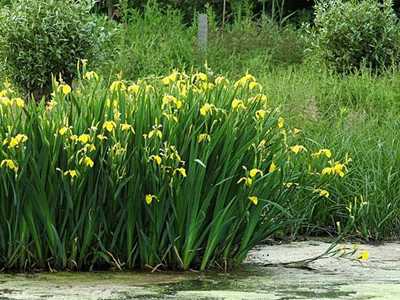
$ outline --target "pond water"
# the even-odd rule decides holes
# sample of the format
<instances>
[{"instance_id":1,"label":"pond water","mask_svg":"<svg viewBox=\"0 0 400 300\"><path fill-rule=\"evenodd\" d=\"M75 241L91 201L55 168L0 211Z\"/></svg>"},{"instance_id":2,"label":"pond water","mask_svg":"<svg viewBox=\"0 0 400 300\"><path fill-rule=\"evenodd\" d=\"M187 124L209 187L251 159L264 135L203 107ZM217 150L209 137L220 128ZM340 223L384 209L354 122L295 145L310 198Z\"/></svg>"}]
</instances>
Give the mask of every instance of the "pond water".
<instances>
[{"instance_id":1,"label":"pond water","mask_svg":"<svg viewBox=\"0 0 400 300\"><path fill-rule=\"evenodd\" d=\"M329 258L316 261L310 264L308 268L292 268L281 266L265 266L265 264L295 261L321 254L330 245L319 241L310 241L272 246L260 246L253 250L246 262L240 269L230 273L146 273L142 272L122 273L101 272L97 273L46 273L31 275L18 274L14 275L6 274L0 275L0 300L29 299L58 299L69 300L76 299L99 300L158 299L199 299L203 300L218 299L339 299L400 299L400 243L390 243L378 246L366 245L360 246L360 250L368 250L370 257L368 261L363 262L341 258Z\"/></svg>"}]
</instances>

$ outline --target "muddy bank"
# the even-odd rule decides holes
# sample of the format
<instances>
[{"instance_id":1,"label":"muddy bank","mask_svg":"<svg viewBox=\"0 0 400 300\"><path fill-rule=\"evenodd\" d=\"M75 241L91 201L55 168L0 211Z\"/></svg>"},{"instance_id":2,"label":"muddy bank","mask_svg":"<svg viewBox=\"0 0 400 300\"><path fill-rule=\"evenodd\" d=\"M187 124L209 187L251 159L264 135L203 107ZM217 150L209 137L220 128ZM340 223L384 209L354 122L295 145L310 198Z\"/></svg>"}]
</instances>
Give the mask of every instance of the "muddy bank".
<instances>
[{"instance_id":1,"label":"muddy bank","mask_svg":"<svg viewBox=\"0 0 400 300\"><path fill-rule=\"evenodd\" d=\"M314 241L271 246L259 246L251 252L246 262L239 270L226 274L208 273L204 274L194 273L103 273L65 273L26 275L0 275L0 300L33 299L61 299L65 300L80 299L94 300L159 299L314 299L400 299L400 243L390 243L378 246L361 246L359 250L366 250L370 253L368 261L362 262L355 260L333 257L312 262L307 268L289 268L281 265L273 267L263 265L271 263L283 263L315 256L325 251L330 244Z\"/></svg>"}]
</instances>

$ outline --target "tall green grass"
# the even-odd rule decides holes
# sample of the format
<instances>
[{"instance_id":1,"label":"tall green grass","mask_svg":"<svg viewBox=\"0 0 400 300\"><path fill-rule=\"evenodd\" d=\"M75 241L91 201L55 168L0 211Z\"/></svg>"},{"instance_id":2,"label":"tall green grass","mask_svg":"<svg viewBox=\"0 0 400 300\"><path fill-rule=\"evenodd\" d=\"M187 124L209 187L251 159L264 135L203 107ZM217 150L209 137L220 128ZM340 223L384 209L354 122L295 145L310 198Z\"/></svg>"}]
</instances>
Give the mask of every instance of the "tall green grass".
<instances>
[{"instance_id":1,"label":"tall green grass","mask_svg":"<svg viewBox=\"0 0 400 300\"><path fill-rule=\"evenodd\" d=\"M247 71L252 73L261 74L279 66L298 64L303 61L304 41L292 26L280 27L266 17L255 23L249 17L231 24L226 24L223 30L219 27L212 10L208 12L209 18L209 33L208 48L206 54L198 50L197 43L197 22L185 24L179 11L168 9L162 9L153 3L149 3L143 11L135 10L128 10L126 14L127 24L121 24L110 22L112 41L106 44L104 50L108 59L97 62L97 67L105 74L114 74L122 72L125 78L136 79L154 75L166 74L173 68L189 71L193 68L197 70L212 71L216 74L238 78Z\"/></svg>"},{"instance_id":2,"label":"tall green grass","mask_svg":"<svg viewBox=\"0 0 400 300\"><path fill-rule=\"evenodd\" d=\"M344 228L348 228L350 235L368 240L395 239L399 237L399 204L400 192L398 188L400 177L398 172L400 151L399 138L399 121L398 116L400 109L399 71L395 68L378 75L364 69L355 74L341 76L309 64L303 66L281 69L265 74L261 81L267 89L266 93L275 104L281 106L290 124L298 126L307 132L310 139L308 145L330 145L340 156L350 152L353 161L351 170L344 179L330 184L331 196L329 201L316 212L299 210L308 224L305 233L322 234L336 234ZM299 202L300 208L308 206L308 200L306 196Z\"/></svg>"}]
</instances>

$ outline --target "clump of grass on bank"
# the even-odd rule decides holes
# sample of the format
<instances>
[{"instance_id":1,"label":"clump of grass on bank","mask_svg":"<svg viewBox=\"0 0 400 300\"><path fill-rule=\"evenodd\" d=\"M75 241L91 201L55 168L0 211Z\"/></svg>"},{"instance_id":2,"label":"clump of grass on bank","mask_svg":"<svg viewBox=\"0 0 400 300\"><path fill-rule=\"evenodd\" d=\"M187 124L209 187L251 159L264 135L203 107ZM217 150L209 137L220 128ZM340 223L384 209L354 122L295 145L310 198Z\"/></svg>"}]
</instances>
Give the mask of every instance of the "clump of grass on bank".
<instances>
[{"instance_id":1,"label":"clump of grass on bank","mask_svg":"<svg viewBox=\"0 0 400 300\"><path fill-rule=\"evenodd\" d=\"M2 201L0 213L0 264L4 269L80 269L114 267L122 269L140 267L183 269L229 268L242 262L251 248L276 232L284 230L296 218L289 209L300 194L307 195L310 204L329 197L328 183L345 175L348 162L337 160L329 149L317 149L315 153L301 145L301 136L298 131L287 128L275 109L268 105L255 78L248 74L234 84L222 77L213 79L201 72L191 75L175 72L161 80L126 82L121 79L108 84L94 72L85 72L75 89L64 83L55 83L53 98L49 103L26 103L15 96L9 85L2 91L0 111L2 122L0 130L0 194Z\"/></svg>"},{"instance_id":2,"label":"clump of grass on bank","mask_svg":"<svg viewBox=\"0 0 400 300\"><path fill-rule=\"evenodd\" d=\"M351 171L340 181L331 182L330 187L331 194L328 201L321 202L316 210L305 209L309 204L307 196L298 202L297 212L308 224L302 233L315 234L336 234L346 228L351 236L359 237L369 240L394 239L399 237L400 222L399 217L399 203L400 195L398 187L400 179L398 171L400 153L398 121L400 91L398 87L399 71L394 68L378 75L367 69L363 69L354 74L343 76L308 64L302 66L282 69L266 74L259 80L266 88L266 92L273 103L281 106L290 124L295 125L306 131L310 139L307 145L331 146L340 156L350 152L353 161Z\"/></svg>"}]
</instances>

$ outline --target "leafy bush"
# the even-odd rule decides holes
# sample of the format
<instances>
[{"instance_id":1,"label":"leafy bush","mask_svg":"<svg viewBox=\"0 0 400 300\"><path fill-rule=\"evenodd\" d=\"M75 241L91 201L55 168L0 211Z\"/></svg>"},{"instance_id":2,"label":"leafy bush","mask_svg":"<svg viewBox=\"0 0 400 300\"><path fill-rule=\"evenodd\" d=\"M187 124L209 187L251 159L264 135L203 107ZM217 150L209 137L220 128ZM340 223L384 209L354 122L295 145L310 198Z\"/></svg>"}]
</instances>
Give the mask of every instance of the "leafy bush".
<instances>
[{"instance_id":1,"label":"leafy bush","mask_svg":"<svg viewBox=\"0 0 400 300\"><path fill-rule=\"evenodd\" d=\"M400 57L400 29L398 20L393 10L391 1L385 1L382 5L380 1L372 0L352 1L335 0L331 1L319 1L316 7L316 16L315 20L316 40L315 44L317 52L326 63L341 72L351 71L359 68L364 65L371 68L376 69L390 65Z\"/></svg>"},{"instance_id":2,"label":"leafy bush","mask_svg":"<svg viewBox=\"0 0 400 300\"><path fill-rule=\"evenodd\" d=\"M21 88L28 93L32 93L37 97L47 94L51 88L51 77L61 75L66 82L71 82L75 73L78 58L90 59L95 49L96 41L94 34L95 23L88 13L90 7L78 1L50 0L17 0L10 6L4 9L0 17L0 50L1 60L5 60L5 65L8 76Z\"/></svg>"},{"instance_id":3,"label":"leafy bush","mask_svg":"<svg viewBox=\"0 0 400 300\"><path fill-rule=\"evenodd\" d=\"M0 163L0 196L2 203L0 214L0 266L7 268L34 268L78 269L103 266L126 268L150 266L182 269L197 268L202 270L216 266L230 267L239 264L253 246L290 223L291 211L298 193L308 194L308 203L319 202L330 194L323 190L331 178L344 175L346 165L335 161L327 162L332 153L326 149L313 155L298 143L302 135L297 131L288 130L276 110L266 105L266 95L259 94L260 86L249 73L234 84L221 77L212 80L204 73L189 75L175 72L159 81L147 80L129 84L121 80L113 82L109 88L96 73L82 71L84 79L72 90L67 84L55 84L53 100L48 103L25 103L14 95L9 85L1 92Z\"/></svg>"}]
</instances>

